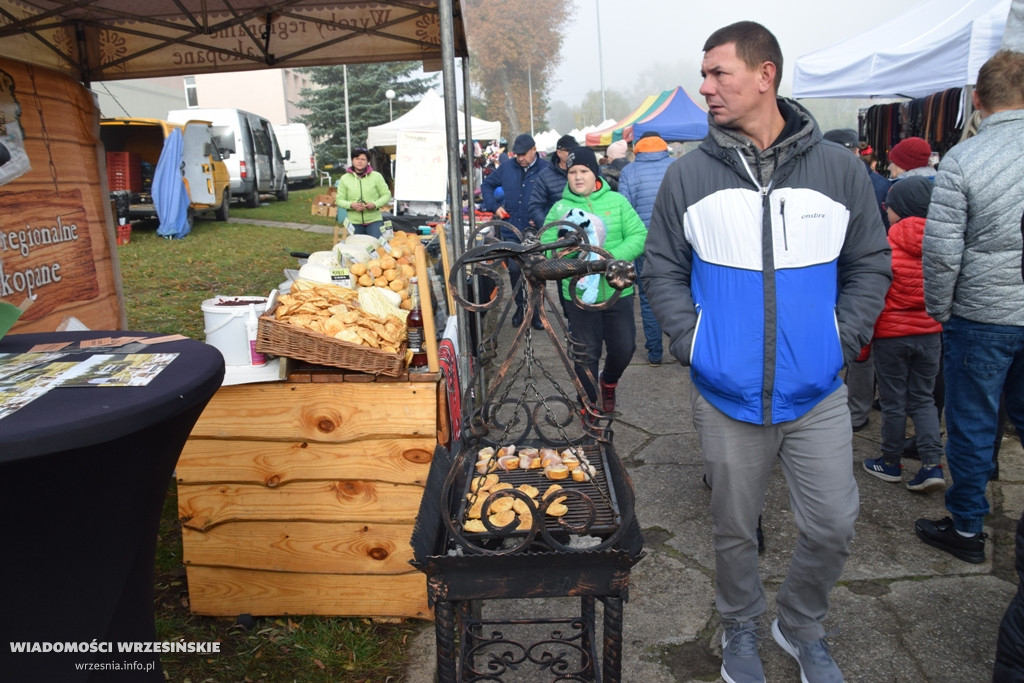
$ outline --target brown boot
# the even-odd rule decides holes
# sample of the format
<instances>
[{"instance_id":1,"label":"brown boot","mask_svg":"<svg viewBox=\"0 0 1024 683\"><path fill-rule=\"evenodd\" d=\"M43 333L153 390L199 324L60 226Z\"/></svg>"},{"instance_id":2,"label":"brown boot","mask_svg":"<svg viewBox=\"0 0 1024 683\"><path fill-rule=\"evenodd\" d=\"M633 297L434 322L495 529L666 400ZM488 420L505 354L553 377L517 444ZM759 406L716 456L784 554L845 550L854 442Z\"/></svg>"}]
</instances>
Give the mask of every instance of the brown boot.
<instances>
[{"instance_id":1,"label":"brown boot","mask_svg":"<svg viewBox=\"0 0 1024 683\"><path fill-rule=\"evenodd\" d=\"M606 413L611 413L615 411L616 401L615 393L616 391L617 383L610 384L601 379L600 382L600 388L602 403L602 411Z\"/></svg>"}]
</instances>

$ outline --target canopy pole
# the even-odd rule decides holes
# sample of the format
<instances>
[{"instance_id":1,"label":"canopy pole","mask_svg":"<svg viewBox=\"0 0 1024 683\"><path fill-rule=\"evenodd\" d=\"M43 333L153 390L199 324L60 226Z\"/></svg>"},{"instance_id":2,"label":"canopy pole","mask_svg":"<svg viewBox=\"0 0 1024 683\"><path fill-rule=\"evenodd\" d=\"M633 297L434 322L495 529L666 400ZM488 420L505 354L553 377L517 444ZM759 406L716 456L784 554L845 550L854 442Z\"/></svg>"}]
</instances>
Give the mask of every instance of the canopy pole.
<instances>
[{"instance_id":1,"label":"canopy pole","mask_svg":"<svg viewBox=\"0 0 1024 683\"><path fill-rule=\"evenodd\" d=\"M454 70L455 56L454 41L453 0L439 0L438 7L440 26L442 77L449 166L449 221L452 231L453 261L461 257L465 246L465 235L463 230L461 204L461 183L459 177L459 136L457 122L457 108L456 83ZM461 377L469 377L468 321L465 309L458 305L455 312L458 324L459 372ZM465 300L465 284L460 277L456 284L459 295ZM467 137L471 132L467 126ZM467 105L467 117L470 110Z\"/></svg>"}]
</instances>

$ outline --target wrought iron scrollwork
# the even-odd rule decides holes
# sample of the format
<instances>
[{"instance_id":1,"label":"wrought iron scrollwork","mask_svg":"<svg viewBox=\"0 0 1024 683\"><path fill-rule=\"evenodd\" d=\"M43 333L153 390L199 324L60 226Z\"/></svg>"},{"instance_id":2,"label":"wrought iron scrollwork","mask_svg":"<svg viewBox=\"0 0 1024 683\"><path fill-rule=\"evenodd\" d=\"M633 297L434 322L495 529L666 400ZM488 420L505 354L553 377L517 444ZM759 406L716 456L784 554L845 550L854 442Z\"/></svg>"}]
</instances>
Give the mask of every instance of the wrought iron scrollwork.
<instances>
[{"instance_id":1,"label":"wrought iron scrollwork","mask_svg":"<svg viewBox=\"0 0 1024 683\"><path fill-rule=\"evenodd\" d=\"M518 552L539 543L554 550L572 550L571 537L589 536L608 522L596 510L616 510L608 480L586 479L587 493L575 487L536 499L511 489L485 494L478 510L484 532L466 533L463 528L463 511L477 501L467 479L473 477L478 448L531 443L558 449L596 446L594 458L603 458L602 444L609 445L611 418L591 401L577 372L583 372L593 387L598 383L586 366L583 345L573 339L560 315L549 318L549 310L558 310L546 292L548 282L566 280L573 304L587 310L601 311L615 304L623 290L633 285L636 277L633 262L616 259L602 247L590 243L585 232L572 222L560 221L547 225L543 230L557 229L557 239L544 243L504 221L491 221L478 226L470 236L471 246L453 264L449 279L450 291L459 305L472 312L501 311L495 329L500 331L512 307L517 291L506 297L507 286L500 270L504 261L515 260L522 272L519 287L526 287L523 321L515 331L504 358L479 401L466 401L466 446L457 455L444 486L442 499L450 502L451 515L444 521L451 540L467 552L500 555ZM560 381L534 352L535 334L530 324L536 315L542 323L541 338L548 338L566 376ZM580 299L577 286L584 276L601 275L615 292L604 302L589 304ZM496 296L467 300L456 285L473 274L488 276L496 285ZM522 513L515 521L498 527L489 513L508 506L502 500L510 498ZM549 509L567 500L573 506L573 514L553 521ZM605 534L587 549L596 551L614 544L617 533ZM497 348L495 334L479 343L481 348ZM520 242L500 240L502 234L513 234ZM563 389L566 377L573 389ZM461 500L468 490L469 502Z\"/></svg>"}]
</instances>

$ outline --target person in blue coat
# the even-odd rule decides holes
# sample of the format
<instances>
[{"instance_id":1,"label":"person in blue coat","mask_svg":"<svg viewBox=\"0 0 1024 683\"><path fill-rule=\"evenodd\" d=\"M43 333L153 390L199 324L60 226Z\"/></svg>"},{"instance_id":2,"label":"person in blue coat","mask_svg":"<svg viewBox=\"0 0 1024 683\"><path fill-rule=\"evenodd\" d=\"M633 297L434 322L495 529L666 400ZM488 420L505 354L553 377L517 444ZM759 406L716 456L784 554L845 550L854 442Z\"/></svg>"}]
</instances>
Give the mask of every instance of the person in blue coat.
<instances>
[{"instance_id":1,"label":"person in blue coat","mask_svg":"<svg viewBox=\"0 0 1024 683\"><path fill-rule=\"evenodd\" d=\"M538 157L535 141L529 134L520 134L512 145L513 164L506 160L484 179L481 190L484 210L494 212L495 218L509 222L524 235L528 232L535 233L541 226L531 224L529 206L532 193L541 173L551 166L548 162ZM509 272L510 283L515 295L517 310L513 316L512 324L517 327L522 324L524 315L524 291L518 287L521 277L520 266L510 258L506 262ZM517 242L522 241L511 231L503 228L499 236L503 240ZM538 313L533 316L532 324L535 329L543 329ZM494 192L499 188L503 189L504 195L499 201Z\"/></svg>"},{"instance_id":2,"label":"person in blue coat","mask_svg":"<svg viewBox=\"0 0 1024 683\"><path fill-rule=\"evenodd\" d=\"M644 223L645 228L649 227L654 203L663 178L674 159L670 157L667 143L655 132L651 131L644 134L634 145L634 162L623 167L619 180L618 190L634 208ZM641 282L638 290L648 363L652 366L660 366L663 354L663 334L655 316L649 305L644 287ZM638 278L643 270L645 258L642 254L634 261Z\"/></svg>"}]
</instances>

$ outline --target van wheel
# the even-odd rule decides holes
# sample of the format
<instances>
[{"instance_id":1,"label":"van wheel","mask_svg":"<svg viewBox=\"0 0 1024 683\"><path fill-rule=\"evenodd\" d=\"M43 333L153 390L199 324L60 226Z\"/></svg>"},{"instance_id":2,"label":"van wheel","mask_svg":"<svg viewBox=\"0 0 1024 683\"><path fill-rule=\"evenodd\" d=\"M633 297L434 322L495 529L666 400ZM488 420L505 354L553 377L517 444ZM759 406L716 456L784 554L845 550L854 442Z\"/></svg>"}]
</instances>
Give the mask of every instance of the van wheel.
<instances>
[{"instance_id":1,"label":"van wheel","mask_svg":"<svg viewBox=\"0 0 1024 683\"><path fill-rule=\"evenodd\" d=\"M258 208L260 204L260 197L258 191L254 190L253 192L248 195L244 196L245 203L248 208Z\"/></svg>"},{"instance_id":2,"label":"van wheel","mask_svg":"<svg viewBox=\"0 0 1024 683\"><path fill-rule=\"evenodd\" d=\"M227 188L222 192L222 201L215 211L215 217L217 221L223 222L228 220L230 208L230 194Z\"/></svg>"},{"instance_id":3,"label":"van wheel","mask_svg":"<svg viewBox=\"0 0 1024 683\"><path fill-rule=\"evenodd\" d=\"M195 223L195 217L196 213L194 209L190 206L187 211L186 220L188 228L188 232L191 232L193 230Z\"/></svg>"},{"instance_id":4,"label":"van wheel","mask_svg":"<svg viewBox=\"0 0 1024 683\"><path fill-rule=\"evenodd\" d=\"M275 194L276 198L280 201L287 201L289 192L287 184L285 184L282 189Z\"/></svg>"}]
</instances>

